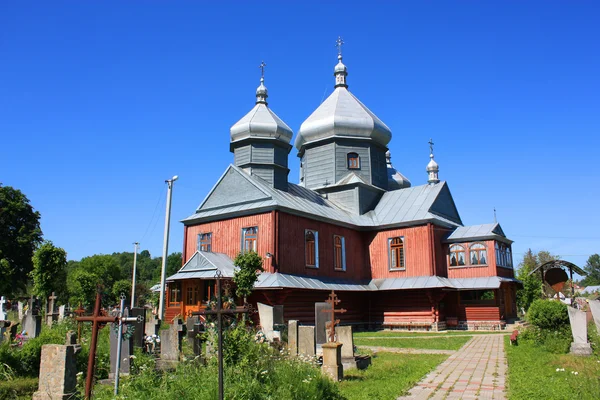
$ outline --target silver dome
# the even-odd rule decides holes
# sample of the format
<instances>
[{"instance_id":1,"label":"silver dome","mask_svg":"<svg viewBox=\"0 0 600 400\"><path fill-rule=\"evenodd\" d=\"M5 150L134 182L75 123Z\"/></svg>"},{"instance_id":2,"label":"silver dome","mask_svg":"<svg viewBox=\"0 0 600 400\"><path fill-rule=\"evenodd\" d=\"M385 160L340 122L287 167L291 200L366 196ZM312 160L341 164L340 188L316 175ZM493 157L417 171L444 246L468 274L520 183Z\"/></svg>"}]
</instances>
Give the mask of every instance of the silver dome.
<instances>
[{"instance_id":1,"label":"silver dome","mask_svg":"<svg viewBox=\"0 0 600 400\"><path fill-rule=\"evenodd\" d=\"M387 151L386 154L387 167L388 185L388 191L396 190L411 187L411 182L402 174L393 167L391 161L391 155L389 151Z\"/></svg>"}]
</instances>

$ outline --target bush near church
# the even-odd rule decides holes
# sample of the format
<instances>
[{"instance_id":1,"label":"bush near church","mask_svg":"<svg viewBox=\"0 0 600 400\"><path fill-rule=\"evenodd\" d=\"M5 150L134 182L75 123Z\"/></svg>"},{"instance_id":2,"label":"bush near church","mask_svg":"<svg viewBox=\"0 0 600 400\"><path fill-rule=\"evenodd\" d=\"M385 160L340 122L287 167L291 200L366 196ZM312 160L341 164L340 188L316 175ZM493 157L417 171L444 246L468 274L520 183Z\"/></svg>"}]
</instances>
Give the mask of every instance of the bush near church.
<instances>
[{"instance_id":1,"label":"bush near church","mask_svg":"<svg viewBox=\"0 0 600 400\"><path fill-rule=\"evenodd\" d=\"M552 300L535 300L529 309L527 318L532 325L525 330L521 336L521 340L525 341L529 341L536 345L545 348L548 352L560 354L568 353L572 339L567 307L566 305L558 301Z\"/></svg>"}]
</instances>

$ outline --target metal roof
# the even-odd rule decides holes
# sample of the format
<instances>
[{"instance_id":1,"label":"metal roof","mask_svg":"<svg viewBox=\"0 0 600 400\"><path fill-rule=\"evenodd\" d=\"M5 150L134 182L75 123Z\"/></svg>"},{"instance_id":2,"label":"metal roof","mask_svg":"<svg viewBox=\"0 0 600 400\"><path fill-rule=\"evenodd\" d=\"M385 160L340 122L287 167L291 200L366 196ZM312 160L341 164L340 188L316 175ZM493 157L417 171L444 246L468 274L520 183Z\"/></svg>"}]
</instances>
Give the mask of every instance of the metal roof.
<instances>
[{"instance_id":1,"label":"metal roof","mask_svg":"<svg viewBox=\"0 0 600 400\"><path fill-rule=\"evenodd\" d=\"M549 261L536 267L536 268L529 273L530 276L535 273L542 268L543 271L554 268L572 268L572 270L578 274L583 276L587 276L587 273L582 269L576 265L570 262L563 260L552 260L554 261Z\"/></svg>"},{"instance_id":2,"label":"metal roof","mask_svg":"<svg viewBox=\"0 0 600 400\"><path fill-rule=\"evenodd\" d=\"M600 286L587 286L580 292L583 294L591 294L595 292L600 292Z\"/></svg>"},{"instance_id":3,"label":"metal roof","mask_svg":"<svg viewBox=\"0 0 600 400\"><path fill-rule=\"evenodd\" d=\"M377 290L377 287L368 281L363 282L321 277L314 277L302 276L280 273L261 273L254 288L261 289L290 288L321 290L356 291L364 291Z\"/></svg>"},{"instance_id":4,"label":"metal roof","mask_svg":"<svg viewBox=\"0 0 600 400\"><path fill-rule=\"evenodd\" d=\"M250 138L273 138L289 143L293 135L292 129L276 115L266 104L258 103L252 109L252 110L230 128L230 136L231 142L234 142Z\"/></svg>"},{"instance_id":5,"label":"metal roof","mask_svg":"<svg viewBox=\"0 0 600 400\"><path fill-rule=\"evenodd\" d=\"M360 228L369 228L385 226L432 222L447 226L455 227L462 224L446 182L433 185L424 185L385 192L374 210L362 215L358 215L344 210L314 191L301 186L289 183L287 191L275 189L259 177L251 175L231 164L194 214L181 221L186 224L248 213L262 212L272 209L279 209L295 214L321 219L326 219L334 223Z\"/></svg>"},{"instance_id":6,"label":"metal roof","mask_svg":"<svg viewBox=\"0 0 600 400\"><path fill-rule=\"evenodd\" d=\"M472 240L495 239L512 243L509 239L507 239L499 223L493 223L458 227L446 240L446 242L451 242Z\"/></svg>"},{"instance_id":7,"label":"metal roof","mask_svg":"<svg viewBox=\"0 0 600 400\"><path fill-rule=\"evenodd\" d=\"M232 260L226 254L213 252L196 251L194 254L177 273L167 278L167 281L171 281L185 279L213 279L219 269L223 277L232 278L234 274L235 267Z\"/></svg>"}]
</instances>

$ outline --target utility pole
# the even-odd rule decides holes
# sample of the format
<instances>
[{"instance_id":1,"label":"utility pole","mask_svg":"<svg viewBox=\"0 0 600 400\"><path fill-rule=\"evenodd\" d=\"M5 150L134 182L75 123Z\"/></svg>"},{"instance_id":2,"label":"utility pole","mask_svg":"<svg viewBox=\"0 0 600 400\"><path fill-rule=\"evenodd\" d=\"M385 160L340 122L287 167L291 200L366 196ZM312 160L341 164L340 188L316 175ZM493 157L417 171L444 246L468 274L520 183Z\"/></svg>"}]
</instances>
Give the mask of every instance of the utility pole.
<instances>
[{"instance_id":1,"label":"utility pole","mask_svg":"<svg viewBox=\"0 0 600 400\"><path fill-rule=\"evenodd\" d=\"M131 299L131 307L129 308L133 309L135 305L135 295L136 275L136 270L137 254L138 250L139 242L135 242L134 245L134 251L133 272L132 280Z\"/></svg>"},{"instance_id":2,"label":"utility pole","mask_svg":"<svg viewBox=\"0 0 600 400\"><path fill-rule=\"evenodd\" d=\"M162 259L161 278L160 297L159 302L159 306L158 319L162 322L164 318L165 296L166 267L167 263L168 247L169 236L170 220L171 207L172 189L174 181L178 179L177 174L170 179L165 181L168 185L167 199L166 210L164 234L163 251Z\"/></svg>"}]
</instances>

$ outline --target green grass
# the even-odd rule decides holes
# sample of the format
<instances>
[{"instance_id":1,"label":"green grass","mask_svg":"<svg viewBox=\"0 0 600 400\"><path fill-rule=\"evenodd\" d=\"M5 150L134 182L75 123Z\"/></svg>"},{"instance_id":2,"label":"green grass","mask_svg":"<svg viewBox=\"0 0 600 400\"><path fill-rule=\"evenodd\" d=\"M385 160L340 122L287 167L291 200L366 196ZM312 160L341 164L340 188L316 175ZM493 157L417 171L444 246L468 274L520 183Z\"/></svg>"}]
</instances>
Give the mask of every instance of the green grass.
<instances>
[{"instance_id":1,"label":"green grass","mask_svg":"<svg viewBox=\"0 0 600 400\"><path fill-rule=\"evenodd\" d=\"M376 338L378 339L358 338L354 338L354 344L358 346L376 346L396 348L428 349L445 350L458 350L472 337L468 336L451 337L419 338L400 338L396 339L392 338Z\"/></svg>"},{"instance_id":2,"label":"green grass","mask_svg":"<svg viewBox=\"0 0 600 400\"><path fill-rule=\"evenodd\" d=\"M382 330L378 331L372 331L358 332L354 333L354 338L361 337L413 337L417 336L428 337L441 337L470 335L493 334L505 333L507 334L511 332L497 331L499 332L473 331L456 331L434 332L421 332L399 331Z\"/></svg>"},{"instance_id":3,"label":"green grass","mask_svg":"<svg viewBox=\"0 0 600 400\"><path fill-rule=\"evenodd\" d=\"M404 394L425 376L429 372L446 359L447 355L430 355L396 354L380 352L373 357L371 366L364 370L352 370L345 373L344 380L339 384L342 394L349 400L372 399L384 400L388 399L392 400Z\"/></svg>"},{"instance_id":4,"label":"green grass","mask_svg":"<svg viewBox=\"0 0 600 400\"><path fill-rule=\"evenodd\" d=\"M24 378L15 378L3 381L0 381L0 399L20 400L31 399L33 394L38 389L38 379L33 377L26 377Z\"/></svg>"},{"instance_id":5,"label":"green grass","mask_svg":"<svg viewBox=\"0 0 600 400\"><path fill-rule=\"evenodd\" d=\"M569 355L553 354L548 352L541 347L525 341L520 341L518 346L509 346L509 339L505 337L505 346L508 364L508 399L513 400L545 399L550 400L569 400L574 399L583 400L600 398L600 360L598 356L586 357L578 357ZM565 370L556 372L557 368ZM579 374L571 373L575 371Z\"/></svg>"}]
</instances>

